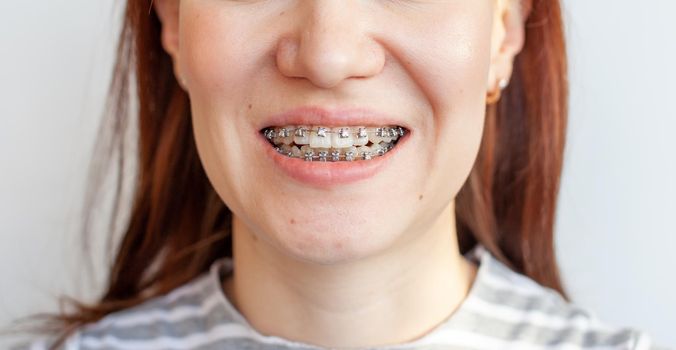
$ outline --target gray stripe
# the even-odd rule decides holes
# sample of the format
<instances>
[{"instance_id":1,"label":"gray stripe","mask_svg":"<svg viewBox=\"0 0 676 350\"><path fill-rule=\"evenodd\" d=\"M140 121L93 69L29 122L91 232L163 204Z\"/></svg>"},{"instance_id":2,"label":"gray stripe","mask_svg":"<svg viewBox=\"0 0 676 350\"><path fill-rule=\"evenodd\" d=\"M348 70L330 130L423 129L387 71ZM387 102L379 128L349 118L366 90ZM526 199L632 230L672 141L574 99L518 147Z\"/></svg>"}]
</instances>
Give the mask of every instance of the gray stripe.
<instances>
[{"instance_id":1,"label":"gray stripe","mask_svg":"<svg viewBox=\"0 0 676 350\"><path fill-rule=\"evenodd\" d=\"M131 308L119 311L115 313L108 315L109 318L116 319L123 319L126 317L145 313L150 311L161 310L168 310L178 306L199 307L204 301L208 293L212 292L214 288L210 288L210 276L202 275L189 284L190 288L194 290L189 293L180 296L173 300L169 300L167 295L159 296L148 300Z\"/></svg>"},{"instance_id":2,"label":"gray stripe","mask_svg":"<svg viewBox=\"0 0 676 350\"><path fill-rule=\"evenodd\" d=\"M247 339L229 339L227 340L223 340L194 349L197 350L308 350L308 348L302 347L294 347L281 345L263 344ZM429 346L410 348L410 350L477 350L480 348L471 348L448 345L429 345ZM374 347L370 348L360 348L364 350L375 349L384 349L387 347L379 347L377 348Z\"/></svg>"},{"instance_id":3,"label":"gray stripe","mask_svg":"<svg viewBox=\"0 0 676 350\"><path fill-rule=\"evenodd\" d=\"M570 327L560 330L554 330L525 323L511 323L477 314L464 310L459 310L443 328L462 330L506 341L519 341L535 345L548 346L568 344L584 347L599 346L615 346L627 343L635 335L628 330L617 332L607 332L599 330L584 331Z\"/></svg>"},{"instance_id":4,"label":"gray stripe","mask_svg":"<svg viewBox=\"0 0 676 350\"><path fill-rule=\"evenodd\" d=\"M509 307L513 309L525 312L532 311L538 311L554 317L560 318L564 320L568 320L581 317L587 319L594 318L591 314L584 310L572 304L568 303L557 294L551 293L544 293L541 295L527 295L511 290L496 288L483 283L479 283L473 287L472 295L488 303Z\"/></svg>"},{"instance_id":5,"label":"gray stripe","mask_svg":"<svg viewBox=\"0 0 676 350\"><path fill-rule=\"evenodd\" d=\"M170 301L167 296L162 296L149 300L147 304L143 307L154 308L164 308L170 306L177 305L198 306L202 304L204 296L211 291L209 287L211 275L202 275L189 283L190 288L194 290L182 295L175 299Z\"/></svg>"},{"instance_id":6,"label":"gray stripe","mask_svg":"<svg viewBox=\"0 0 676 350\"><path fill-rule=\"evenodd\" d=\"M186 336L195 333L206 332L210 330L215 326L234 322L232 316L223 308L218 305L207 313L194 317L185 318L176 322L157 321L147 324L128 327L119 327L115 325L101 329L92 329L82 334L87 337L99 338L108 335L125 340L140 340L149 339L163 335L168 335L174 337Z\"/></svg>"},{"instance_id":7,"label":"gray stripe","mask_svg":"<svg viewBox=\"0 0 676 350\"><path fill-rule=\"evenodd\" d=\"M217 341L211 344L195 348L195 350L264 350L307 350L306 348L292 347L288 347L280 345L272 345L266 344L264 345L257 342L251 340L239 339L229 339Z\"/></svg>"}]
</instances>

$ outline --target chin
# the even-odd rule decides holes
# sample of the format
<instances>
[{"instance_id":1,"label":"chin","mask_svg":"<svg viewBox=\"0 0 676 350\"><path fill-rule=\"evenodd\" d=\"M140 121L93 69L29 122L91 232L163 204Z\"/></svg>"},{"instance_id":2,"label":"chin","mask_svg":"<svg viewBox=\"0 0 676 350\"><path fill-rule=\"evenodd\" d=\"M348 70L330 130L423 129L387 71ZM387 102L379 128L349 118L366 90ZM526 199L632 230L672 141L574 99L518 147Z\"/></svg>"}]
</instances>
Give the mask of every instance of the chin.
<instances>
[{"instance_id":1,"label":"chin","mask_svg":"<svg viewBox=\"0 0 676 350\"><path fill-rule=\"evenodd\" d=\"M331 265L350 262L375 255L389 247L396 239L397 235L394 227L389 227L380 221L369 221L360 216L347 224L342 220L334 222L330 220L326 220L318 222L308 222L301 225L295 224L286 226L281 230L274 230L273 240L282 253L304 262L325 265Z\"/></svg>"}]
</instances>

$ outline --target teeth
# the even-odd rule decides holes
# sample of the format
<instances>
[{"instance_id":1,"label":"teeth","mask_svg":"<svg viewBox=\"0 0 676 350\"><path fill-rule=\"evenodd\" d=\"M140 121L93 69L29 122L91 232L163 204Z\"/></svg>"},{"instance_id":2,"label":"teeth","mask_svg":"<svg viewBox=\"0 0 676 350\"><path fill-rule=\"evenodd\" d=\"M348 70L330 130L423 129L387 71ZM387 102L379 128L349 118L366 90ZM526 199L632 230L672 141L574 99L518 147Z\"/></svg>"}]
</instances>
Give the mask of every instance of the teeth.
<instances>
[{"instance_id":1,"label":"teeth","mask_svg":"<svg viewBox=\"0 0 676 350\"><path fill-rule=\"evenodd\" d=\"M290 156L292 155L291 150L291 146L288 145L288 144L284 144L279 148L282 150L278 151L283 154L287 154L285 155Z\"/></svg>"},{"instance_id":2,"label":"teeth","mask_svg":"<svg viewBox=\"0 0 676 350\"><path fill-rule=\"evenodd\" d=\"M366 146L362 146L358 148L357 149L357 156L361 158L361 159L368 160L372 158L372 152L370 147Z\"/></svg>"},{"instance_id":3,"label":"teeth","mask_svg":"<svg viewBox=\"0 0 676 350\"><path fill-rule=\"evenodd\" d=\"M394 147L398 139L406 133L404 128L396 126L368 127L362 126L347 126L330 128L323 126L284 126L273 128L267 128L262 131L265 138L269 140L278 153L294 158L299 158L308 161L332 162L341 161L367 160L384 155Z\"/></svg>"},{"instance_id":4,"label":"teeth","mask_svg":"<svg viewBox=\"0 0 676 350\"><path fill-rule=\"evenodd\" d=\"M331 136L332 140L331 139L331 144L333 148L345 148L353 146L354 142L354 135L350 131L350 127L342 127L340 128L336 128L332 129L333 132Z\"/></svg>"},{"instance_id":5,"label":"teeth","mask_svg":"<svg viewBox=\"0 0 676 350\"><path fill-rule=\"evenodd\" d=\"M304 145L300 147L300 152L302 156L304 156L306 152L311 150L311 149L308 145Z\"/></svg>"},{"instance_id":6,"label":"teeth","mask_svg":"<svg viewBox=\"0 0 676 350\"><path fill-rule=\"evenodd\" d=\"M382 155L384 154L384 150L387 148L386 143L382 142L382 143L375 144L370 147L370 152L375 155Z\"/></svg>"},{"instance_id":7,"label":"teeth","mask_svg":"<svg viewBox=\"0 0 676 350\"><path fill-rule=\"evenodd\" d=\"M392 141L392 137L390 135L389 128L382 128L378 127L380 128L372 128L370 133L369 140L375 144L377 144L381 142L388 142Z\"/></svg>"},{"instance_id":8,"label":"teeth","mask_svg":"<svg viewBox=\"0 0 676 350\"><path fill-rule=\"evenodd\" d=\"M314 157L314 153L315 153L309 146L305 145L303 145L300 150L301 152L301 156L307 161L312 161Z\"/></svg>"},{"instance_id":9,"label":"teeth","mask_svg":"<svg viewBox=\"0 0 676 350\"><path fill-rule=\"evenodd\" d=\"M329 128L323 127L317 127L316 133L318 137L323 137L321 138L327 137L327 133L329 130Z\"/></svg>"},{"instance_id":10,"label":"teeth","mask_svg":"<svg viewBox=\"0 0 676 350\"><path fill-rule=\"evenodd\" d=\"M310 132L310 147L315 148L329 148L332 146L331 135L328 133L329 129L324 127L318 127Z\"/></svg>"},{"instance_id":11,"label":"teeth","mask_svg":"<svg viewBox=\"0 0 676 350\"><path fill-rule=\"evenodd\" d=\"M381 155L388 152L394 147L394 143L393 142L389 142L391 143L382 144L381 150L378 151L378 154Z\"/></svg>"},{"instance_id":12,"label":"teeth","mask_svg":"<svg viewBox=\"0 0 676 350\"><path fill-rule=\"evenodd\" d=\"M319 160L322 161L326 162L327 161L329 152L324 150L318 152Z\"/></svg>"},{"instance_id":13,"label":"teeth","mask_svg":"<svg viewBox=\"0 0 676 350\"><path fill-rule=\"evenodd\" d=\"M308 145L310 142L310 136L309 127L304 126L300 126L295 130L294 135L293 141L298 145Z\"/></svg>"},{"instance_id":14,"label":"teeth","mask_svg":"<svg viewBox=\"0 0 676 350\"><path fill-rule=\"evenodd\" d=\"M274 136L273 141L277 146L279 144L290 145L294 140L293 134L294 128L293 126L288 126L278 130L275 134L275 138Z\"/></svg>"},{"instance_id":15,"label":"teeth","mask_svg":"<svg viewBox=\"0 0 676 350\"><path fill-rule=\"evenodd\" d=\"M286 128L282 128L278 131L277 136L278 137L280 137L285 138L289 136L289 130Z\"/></svg>"},{"instance_id":16,"label":"teeth","mask_svg":"<svg viewBox=\"0 0 676 350\"><path fill-rule=\"evenodd\" d=\"M358 128L357 137L360 139L367 138L367 128L362 126L361 126L359 127Z\"/></svg>"},{"instance_id":17,"label":"teeth","mask_svg":"<svg viewBox=\"0 0 676 350\"><path fill-rule=\"evenodd\" d=\"M356 146L362 146L366 145L369 141L369 137L368 132L366 127L362 126L359 126L354 129L356 130L353 144Z\"/></svg>"},{"instance_id":18,"label":"teeth","mask_svg":"<svg viewBox=\"0 0 676 350\"><path fill-rule=\"evenodd\" d=\"M301 151L298 147L298 146L293 145L291 148L292 157L299 158L301 157Z\"/></svg>"}]
</instances>

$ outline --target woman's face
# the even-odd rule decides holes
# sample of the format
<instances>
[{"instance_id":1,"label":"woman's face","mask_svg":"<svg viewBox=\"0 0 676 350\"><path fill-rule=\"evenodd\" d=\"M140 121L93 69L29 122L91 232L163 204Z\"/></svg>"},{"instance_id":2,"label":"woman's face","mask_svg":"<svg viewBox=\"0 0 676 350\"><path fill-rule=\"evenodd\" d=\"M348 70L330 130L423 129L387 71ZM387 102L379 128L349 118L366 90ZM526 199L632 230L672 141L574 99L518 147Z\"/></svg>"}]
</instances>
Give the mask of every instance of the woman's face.
<instances>
[{"instance_id":1,"label":"woman's face","mask_svg":"<svg viewBox=\"0 0 676 350\"><path fill-rule=\"evenodd\" d=\"M227 206L253 234L297 258L324 263L370 256L423 233L449 207L471 170L480 145L485 115L485 97L498 76L509 74L509 62L502 62L500 38L506 37L502 21L507 1L495 0L181 0L165 0L160 13L164 24L163 41L190 96L194 129L199 154L210 181ZM376 152L388 141L375 137L377 127L394 126L399 140L383 157ZM275 140L298 158L278 153L262 131L287 127L290 137ZM372 159L363 159L361 146L345 147L341 142L361 143L359 126L366 127ZM307 138L293 136L300 127L308 127ZM327 151L328 161L319 160L321 150ZM318 127L325 127L328 132L322 139ZM332 152L337 150L339 162L332 162ZM353 150L354 161L348 161L347 151ZM313 161L303 160L309 150ZM340 135L340 128L348 128L346 135Z\"/></svg>"}]
</instances>

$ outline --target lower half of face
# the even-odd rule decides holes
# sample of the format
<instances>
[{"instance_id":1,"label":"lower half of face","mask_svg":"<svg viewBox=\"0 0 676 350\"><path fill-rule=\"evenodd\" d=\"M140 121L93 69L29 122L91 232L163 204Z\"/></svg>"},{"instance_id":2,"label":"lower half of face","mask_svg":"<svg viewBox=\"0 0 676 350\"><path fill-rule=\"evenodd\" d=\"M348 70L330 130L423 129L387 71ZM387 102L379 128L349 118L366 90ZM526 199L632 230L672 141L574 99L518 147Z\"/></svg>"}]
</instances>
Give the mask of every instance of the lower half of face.
<instances>
[{"instance_id":1,"label":"lower half of face","mask_svg":"<svg viewBox=\"0 0 676 350\"><path fill-rule=\"evenodd\" d=\"M235 5L227 2L186 2L181 7L181 67L188 81L195 138L202 163L217 193L249 231L291 256L320 263L346 261L371 256L423 233L455 197L473 167L483 131L485 108L484 101L489 52L491 8L487 2L445 1L418 2L417 8L396 4L349 2L353 8L330 7L328 2L256 2Z\"/></svg>"}]
</instances>

